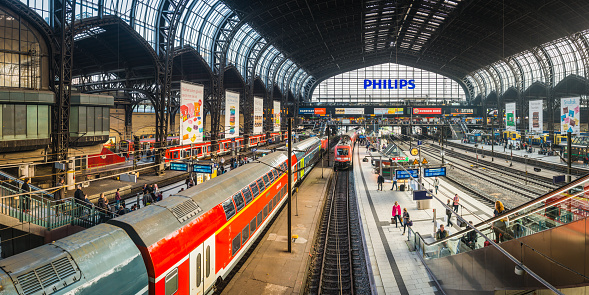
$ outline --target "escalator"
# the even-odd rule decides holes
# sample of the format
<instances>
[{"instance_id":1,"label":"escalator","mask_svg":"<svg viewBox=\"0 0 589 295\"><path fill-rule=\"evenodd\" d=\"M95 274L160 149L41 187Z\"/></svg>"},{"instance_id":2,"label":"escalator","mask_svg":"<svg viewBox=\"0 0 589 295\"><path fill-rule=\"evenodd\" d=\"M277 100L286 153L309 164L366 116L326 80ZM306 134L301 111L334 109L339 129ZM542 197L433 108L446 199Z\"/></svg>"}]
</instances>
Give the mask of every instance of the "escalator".
<instances>
[{"instance_id":1,"label":"escalator","mask_svg":"<svg viewBox=\"0 0 589 295\"><path fill-rule=\"evenodd\" d=\"M420 233L410 232L409 246L416 251L424 264L446 294L504 294L508 291L525 291L556 288L582 288L589 285L589 250L589 218L589 175L495 217L478 223L439 241L423 237ZM445 203L434 196L434 201Z\"/></svg>"}]
</instances>

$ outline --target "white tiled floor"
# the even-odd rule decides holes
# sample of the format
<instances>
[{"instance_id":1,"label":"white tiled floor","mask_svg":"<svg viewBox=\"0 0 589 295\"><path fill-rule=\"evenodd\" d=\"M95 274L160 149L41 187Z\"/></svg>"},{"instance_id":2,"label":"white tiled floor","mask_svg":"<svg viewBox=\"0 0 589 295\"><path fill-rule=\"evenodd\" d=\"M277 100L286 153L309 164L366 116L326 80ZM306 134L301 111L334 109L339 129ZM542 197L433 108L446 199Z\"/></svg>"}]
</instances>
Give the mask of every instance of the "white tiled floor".
<instances>
[{"instance_id":1,"label":"white tiled floor","mask_svg":"<svg viewBox=\"0 0 589 295\"><path fill-rule=\"evenodd\" d=\"M415 252L410 252L406 243L407 235L402 235L402 229L390 224L392 207L395 201L399 202L400 206L407 209L414 223L413 230L423 235L433 235L433 208L437 211L437 219L442 221L445 213L443 206L436 201L432 199L432 209L418 210L417 205L408 192L392 191L390 182L384 184L383 191L377 191L376 174L374 174L370 162L362 162L361 158L366 154L366 149L358 146L360 158L356 155L354 162L355 185L360 207L370 260L375 278L375 283L379 294L433 294L437 289L430 284L430 279L424 266ZM454 193L458 193L464 206L487 220L492 214L492 209L459 191L455 189L449 184L440 179L440 189L437 196L444 201L446 197L453 197ZM393 270L394 266L391 266L383 243L387 243L389 247L405 287L400 289L397 283ZM377 216L373 215L361 174L362 172ZM382 241L378 230L379 226L382 228L386 241ZM472 220L476 223L477 219L471 216L466 220ZM431 180L425 179L425 184L430 186ZM455 227L449 232L456 232L459 227ZM468 216L466 210L464 216Z\"/></svg>"}]
</instances>

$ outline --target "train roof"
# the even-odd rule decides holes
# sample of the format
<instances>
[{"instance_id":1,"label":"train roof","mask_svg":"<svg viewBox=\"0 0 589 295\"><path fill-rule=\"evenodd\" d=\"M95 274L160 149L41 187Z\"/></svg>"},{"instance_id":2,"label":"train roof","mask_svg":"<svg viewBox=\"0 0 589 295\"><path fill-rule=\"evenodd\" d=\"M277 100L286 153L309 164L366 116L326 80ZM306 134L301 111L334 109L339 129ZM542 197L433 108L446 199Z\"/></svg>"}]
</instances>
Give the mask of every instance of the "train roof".
<instances>
[{"instance_id":1,"label":"train roof","mask_svg":"<svg viewBox=\"0 0 589 295\"><path fill-rule=\"evenodd\" d=\"M287 160L286 152L275 152L258 160L266 164L252 163L234 169L230 172L219 176L174 195L154 204L141 209L110 220L108 222L126 229L132 239L139 245L148 247L173 234L178 230L206 213L232 196L238 191L249 185L265 175L274 167L279 165ZM292 147L298 150L303 150L311 146L315 142L319 142L319 139L308 139ZM222 222L226 222L224 214Z\"/></svg>"}]
</instances>

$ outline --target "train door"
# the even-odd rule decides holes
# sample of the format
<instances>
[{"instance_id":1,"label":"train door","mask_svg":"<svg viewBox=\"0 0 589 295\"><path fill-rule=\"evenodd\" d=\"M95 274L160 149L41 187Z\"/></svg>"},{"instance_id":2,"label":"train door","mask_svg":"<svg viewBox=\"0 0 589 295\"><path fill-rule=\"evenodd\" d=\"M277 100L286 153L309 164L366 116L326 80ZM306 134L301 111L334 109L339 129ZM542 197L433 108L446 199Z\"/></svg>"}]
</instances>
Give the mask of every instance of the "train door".
<instances>
[{"instance_id":1,"label":"train door","mask_svg":"<svg viewBox=\"0 0 589 295\"><path fill-rule=\"evenodd\" d=\"M204 260L203 253L204 243L197 247L191 252L189 257L190 273L190 295L199 295L204 294Z\"/></svg>"},{"instance_id":2,"label":"train door","mask_svg":"<svg viewBox=\"0 0 589 295\"><path fill-rule=\"evenodd\" d=\"M213 235L191 252L189 259L190 259L190 295L197 295L204 294L207 289L214 284L216 279L215 272L215 236Z\"/></svg>"}]
</instances>

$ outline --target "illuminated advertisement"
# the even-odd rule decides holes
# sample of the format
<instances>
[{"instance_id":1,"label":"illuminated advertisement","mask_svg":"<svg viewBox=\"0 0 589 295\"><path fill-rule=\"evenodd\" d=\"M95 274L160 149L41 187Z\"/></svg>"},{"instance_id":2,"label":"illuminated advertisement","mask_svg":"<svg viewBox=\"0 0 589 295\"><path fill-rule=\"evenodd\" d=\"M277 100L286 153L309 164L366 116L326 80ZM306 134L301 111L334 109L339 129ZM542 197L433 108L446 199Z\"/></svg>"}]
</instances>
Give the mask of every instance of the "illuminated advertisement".
<instances>
[{"instance_id":1,"label":"illuminated advertisement","mask_svg":"<svg viewBox=\"0 0 589 295\"><path fill-rule=\"evenodd\" d=\"M474 114L474 109L468 109L458 108L454 108L452 109L451 110L451 114L454 115L470 114Z\"/></svg>"},{"instance_id":2,"label":"illuminated advertisement","mask_svg":"<svg viewBox=\"0 0 589 295\"><path fill-rule=\"evenodd\" d=\"M571 132L573 134L580 134L580 97L574 97L572 98L561 98L561 110L560 114L561 130L561 135L567 132Z\"/></svg>"},{"instance_id":3,"label":"illuminated advertisement","mask_svg":"<svg viewBox=\"0 0 589 295\"><path fill-rule=\"evenodd\" d=\"M374 114L377 115L390 114L399 115L403 115L404 113L404 109L402 108L374 108Z\"/></svg>"},{"instance_id":4,"label":"illuminated advertisement","mask_svg":"<svg viewBox=\"0 0 589 295\"><path fill-rule=\"evenodd\" d=\"M506 103L505 107L506 117L506 130L509 131L516 131L516 104L515 102L513 103Z\"/></svg>"},{"instance_id":5,"label":"illuminated advertisement","mask_svg":"<svg viewBox=\"0 0 589 295\"><path fill-rule=\"evenodd\" d=\"M281 112L280 105L280 101L274 101L273 104L274 109L273 110L273 131L276 132L280 131L281 127L281 118L280 116Z\"/></svg>"},{"instance_id":6,"label":"illuminated advertisement","mask_svg":"<svg viewBox=\"0 0 589 295\"><path fill-rule=\"evenodd\" d=\"M325 115L326 113L326 108L300 108L298 113L302 115Z\"/></svg>"},{"instance_id":7,"label":"illuminated advertisement","mask_svg":"<svg viewBox=\"0 0 589 295\"><path fill-rule=\"evenodd\" d=\"M529 131L531 131L541 133L543 132L543 101L541 100L532 100L534 101L529 101L529 115L528 119L529 123Z\"/></svg>"},{"instance_id":8,"label":"illuminated advertisement","mask_svg":"<svg viewBox=\"0 0 589 295\"><path fill-rule=\"evenodd\" d=\"M203 141L203 122L202 113L203 109L202 107L204 95L204 86L184 82L180 82L180 132L181 144L185 144L198 143Z\"/></svg>"},{"instance_id":9,"label":"illuminated advertisement","mask_svg":"<svg viewBox=\"0 0 589 295\"><path fill-rule=\"evenodd\" d=\"M431 115L442 114L442 109L440 108L413 108L413 114L416 115Z\"/></svg>"},{"instance_id":10,"label":"illuminated advertisement","mask_svg":"<svg viewBox=\"0 0 589 295\"><path fill-rule=\"evenodd\" d=\"M398 79L400 80L382 79L377 80L375 79L364 79L363 83L364 89L368 89L368 88L372 87L372 89L415 89L416 85L414 80Z\"/></svg>"},{"instance_id":11,"label":"illuminated advertisement","mask_svg":"<svg viewBox=\"0 0 589 295\"><path fill-rule=\"evenodd\" d=\"M258 97L254 97L254 122L253 133L256 134L261 134L263 131L263 98Z\"/></svg>"},{"instance_id":12,"label":"illuminated advertisement","mask_svg":"<svg viewBox=\"0 0 589 295\"><path fill-rule=\"evenodd\" d=\"M335 110L335 114L338 115L363 115L364 113L364 108L336 108Z\"/></svg>"}]
</instances>

